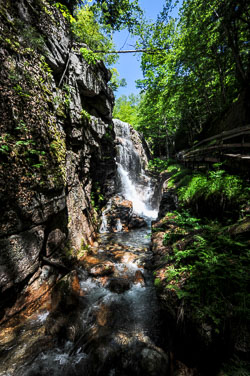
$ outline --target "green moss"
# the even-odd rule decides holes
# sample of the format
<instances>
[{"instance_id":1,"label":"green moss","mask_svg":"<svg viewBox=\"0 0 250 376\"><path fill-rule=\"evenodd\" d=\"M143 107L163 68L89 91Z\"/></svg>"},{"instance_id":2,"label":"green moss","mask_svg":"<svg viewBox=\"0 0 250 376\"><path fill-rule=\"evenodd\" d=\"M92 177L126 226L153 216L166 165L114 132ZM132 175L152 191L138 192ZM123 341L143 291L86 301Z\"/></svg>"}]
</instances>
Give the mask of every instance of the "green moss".
<instances>
[{"instance_id":1,"label":"green moss","mask_svg":"<svg viewBox=\"0 0 250 376\"><path fill-rule=\"evenodd\" d=\"M55 183L61 185L62 181L65 185L66 183L66 146L64 137L62 133L58 130L56 125L55 122L51 121L48 124L48 131L52 139L52 141L50 144L50 152L54 160L55 158L57 162L56 167L53 171L50 171L53 176L54 180Z\"/></svg>"},{"instance_id":2,"label":"green moss","mask_svg":"<svg viewBox=\"0 0 250 376\"><path fill-rule=\"evenodd\" d=\"M31 98L31 94L19 84L16 84L13 88L17 95L27 100L29 100Z\"/></svg>"},{"instance_id":3,"label":"green moss","mask_svg":"<svg viewBox=\"0 0 250 376\"><path fill-rule=\"evenodd\" d=\"M42 70L50 77L48 78L52 78L52 74L53 72L52 70L47 63L44 56L41 56L40 58L40 62L41 61L39 65Z\"/></svg>"},{"instance_id":4,"label":"green moss","mask_svg":"<svg viewBox=\"0 0 250 376\"><path fill-rule=\"evenodd\" d=\"M158 288L161 287L162 283L160 278L155 278L154 282L154 286Z\"/></svg>"},{"instance_id":5,"label":"green moss","mask_svg":"<svg viewBox=\"0 0 250 376\"><path fill-rule=\"evenodd\" d=\"M3 39L14 52L18 52L19 54L20 50L20 43L14 40L9 38L4 38L6 39Z\"/></svg>"},{"instance_id":6,"label":"green moss","mask_svg":"<svg viewBox=\"0 0 250 376\"><path fill-rule=\"evenodd\" d=\"M89 123L91 119L91 115L84 109L82 109L81 112L81 118L88 121Z\"/></svg>"},{"instance_id":7,"label":"green moss","mask_svg":"<svg viewBox=\"0 0 250 376\"><path fill-rule=\"evenodd\" d=\"M41 87L44 93L48 94L49 96L53 96L53 93L51 92L46 84L41 84Z\"/></svg>"},{"instance_id":8,"label":"green moss","mask_svg":"<svg viewBox=\"0 0 250 376\"><path fill-rule=\"evenodd\" d=\"M56 112L57 116L65 118L67 117L65 113L65 109L63 103L60 103L56 110Z\"/></svg>"}]
</instances>

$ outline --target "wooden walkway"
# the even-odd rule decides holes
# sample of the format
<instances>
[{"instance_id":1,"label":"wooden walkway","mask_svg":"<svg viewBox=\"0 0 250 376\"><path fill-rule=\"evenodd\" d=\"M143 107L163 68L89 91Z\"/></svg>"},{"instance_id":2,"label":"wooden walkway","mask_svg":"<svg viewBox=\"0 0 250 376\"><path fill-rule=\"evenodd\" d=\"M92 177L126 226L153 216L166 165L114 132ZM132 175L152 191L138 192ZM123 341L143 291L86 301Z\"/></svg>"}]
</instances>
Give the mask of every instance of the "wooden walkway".
<instances>
[{"instance_id":1,"label":"wooden walkway","mask_svg":"<svg viewBox=\"0 0 250 376\"><path fill-rule=\"evenodd\" d=\"M195 165L216 163L223 162L235 164L235 166L241 165L250 168L250 124L245 126L236 128L229 131L225 131L212 137L203 140L199 142L190 149L177 153L177 159L187 165Z\"/></svg>"}]
</instances>

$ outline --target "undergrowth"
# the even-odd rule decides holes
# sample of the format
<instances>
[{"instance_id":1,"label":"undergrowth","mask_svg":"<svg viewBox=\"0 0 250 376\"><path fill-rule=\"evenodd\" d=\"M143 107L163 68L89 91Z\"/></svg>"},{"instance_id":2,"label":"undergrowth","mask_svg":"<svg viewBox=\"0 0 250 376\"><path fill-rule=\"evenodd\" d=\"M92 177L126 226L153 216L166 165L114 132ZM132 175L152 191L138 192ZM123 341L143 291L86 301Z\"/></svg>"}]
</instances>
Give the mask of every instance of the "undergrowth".
<instances>
[{"instance_id":1,"label":"undergrowth","mask_svg":"<svg viewBox=\"0 0 250 376\"><path fill-rule=\"evenodd\" d=\"M168 188L176 188L179 204L182 207L191 209L196 215L205 216L212 218L226 218L230 217L234 220L237 217L241 207L248 199L250 194L250 188L246 186L246 185L241 178L235 175L230 175L222 168L222 164L214 164L213 169L206 172L194 172L187 169L182 166L175 163L168 166L167 171L173 173L168 183Z\"/></svg>"},{"instance_id":2,"label":"undergrowth","mask_svg":"<svg viewBox=\"0 0 250 376\"><path fill-rule=\"evenodd\" d=\"M177 164L164 161L164 165L172 174L168 182L168 186L176 190L179 202L178 210L167 214L155 226L154 232L164 231L163 243L166 247L164 284L167 289L174 290L192 315L203 322L210 322L216 333L222 332L229 322L244 322L249 323L250 312L249 273L250 259L249 240L246 235L238 234L232 231L232 224L240 220L241 216L241 209L247 203L249 196L249 188L240 177L228 174L220 164L213 165L213 169L206 173L192 172ZM158 168L164 167L157 161ZM155 277L162 276L162 272Z\"/></svg>"},{"instance_id":3,"label":"undergrowth","mask_svg":"<svg viewBox=\"0 0 250 376\"><path fill-rule=\"evenodd\" d=\"M185 301L192 310L196 317L202 320L211 321L218 332L226 319L233 319L240 320L250 318L250 296L248 289L250 280L248 275L250 254L249 245L247 241L242 240L232 237L226 228L217 222L211 221L205 224L201 224L200 220L190 215L186 212L182 212L168 213L166 218L169 218L169 224L173 223L176 225L171 230L165 233L164 240L165 245L172 245L172 252L166 257L167 264L165 273L167 285L167 288L175 290L180 299L184 298Z\"/></svg>"}]
</instances>

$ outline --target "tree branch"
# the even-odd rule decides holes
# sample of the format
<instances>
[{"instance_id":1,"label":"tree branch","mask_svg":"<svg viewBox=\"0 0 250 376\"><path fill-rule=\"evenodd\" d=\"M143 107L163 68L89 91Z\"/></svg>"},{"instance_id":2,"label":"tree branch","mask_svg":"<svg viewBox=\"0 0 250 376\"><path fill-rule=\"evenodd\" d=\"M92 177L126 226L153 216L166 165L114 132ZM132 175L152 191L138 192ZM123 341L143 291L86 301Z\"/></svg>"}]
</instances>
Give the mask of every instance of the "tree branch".
<instances>
[{"instance_id":1,"label":"tree branch","mask_svg":"<svg viewBox=\"0 0 250 376\"><path fill-rule=\"evenodd\" d=\"M152 50L146 49L128 50L110 51L104 51L100 50L92 51L93 53L97 53L114 54L136 53L140 52L139 53L143 52L145 53L152 54L159 53L166 50L166 48L162 48L160 49Z\"/></svg>"}]
</instances>

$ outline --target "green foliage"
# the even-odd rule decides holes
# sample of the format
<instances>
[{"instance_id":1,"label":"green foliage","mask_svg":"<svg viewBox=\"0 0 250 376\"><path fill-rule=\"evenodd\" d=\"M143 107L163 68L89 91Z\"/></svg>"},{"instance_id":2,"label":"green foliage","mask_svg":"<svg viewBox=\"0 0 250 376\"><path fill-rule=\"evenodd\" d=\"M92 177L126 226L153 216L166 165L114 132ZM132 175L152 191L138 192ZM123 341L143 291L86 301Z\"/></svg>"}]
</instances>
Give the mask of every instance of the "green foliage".
<instances>
[{"instance_id":1,"label":"green foliage","mask_svg":"<svg viewBox=\"0 0 250 376\"><path fill-rule=\"evenodd\" d=\"M100 21L105 24L110 26L114 30L119 30L123 28L127 27L130 32L134 31L136 26L138 25L142 15L142 11L138 4L138 0L96 0L93 8L96 11L100 18Z\"/></svg>"},{"instance_id":2,"label":"green foliage","mask_svg":"<svg viewBox=\"0 0 250 376\"><path fill-rule=\"evenodd\" d=\"M110 70L112 74L112 75L109 86L110 86L113 91L115 91L120 87L125 87L127 84L125 78L119 79L119 73L117 69L115 68L111 68Z\"/></svg>"},{"instance_id":3,"label":"green foliage","mask_svg":"<svg viewBox=\"0 0 250 376\"><path fill-rule=\"evenodd\" d=\"M174 225L171 231L166 232L163 238L163 244L166 245L171 244L179 240L184 238L188 233L188 231L193 230L198 230L202 229L202 227L200 223L200 220L195 217L192 216L189 211L185 210L183 210L180 212L176 211L168 213L165 218L169 225L173 224Z\"/></svg>"},{"instance_id":4,"label":"green foliage","mask_svg":"<svg viewBox=\"0 0 250 376\"><path fill-rule=\"evenodd\" d=\"M32 26L28 24L27 24L20 20L16 20L16 24L21 31L22 29L22 38L23 40L27 45L30 50L38 50L42 52L44 51L45 44L44 37Z\"/></svg>"},{"instance_id":5,"label":"green foliage","mask_svg":"<svg viewBox=\"0 0 250 376\"><path fill-rule=\"evenodd\" d=\"M142 14L142 12L138 4L138 0L130 1L132 0L66 0L62 0L56 3L57 7L61 10L64 16L70 21L70 16L76 12L79 7L84 7L88 6L94 14L96 19L101 23L109 26L114 30L119 30L123 28L128 27L130 33L135 27L138 23L138 21ZM56 1L50 0L54 3Z\"/></svg>"},{"instance_id":6,"label":"green foliage","mask_svg":"<svg viewBox=\"0 0 250 376\"><path fill-rule=\"evenodd\" d=\"M235 214L236 216L242 204L249 198L249 189L240 177L226 173L225 170L221 169L221 165L214 165L214 171L213 169L204 173L197 172L193 173L189 170L175 163L172 163L168 166L167 171L173 173L167 183L169 188L175 188L178 195L178 200L181 207L187 207L192 209L197 214L205 215L217 218L228 217L228 213L230 213L229 219Z\"/></svg>"},{"instance_id":7,"label":"green foliage","mask_svg":"<svg viewBox=\"0 0 250 376\"><path fill-rule=\"evenodd\" d=\"M246 360L242 360L236 356L232 359L228 362L229 363L223 365L222 369L223 375L228 376L249 376L250 372L250 366L248 361Z\"/></svg>"},{"instance_id":8,"label":"green foliage","mask_svg":"<svg viewBox=\"0 0 250 376\"><path fill-rule=\"evenodd\" d=\"M96 18L93 10L89 4L86 4L84 7L78 8L75 14L75 22L72 23L72 30L75 38L80 42L84 42L87 46L80 50L86 60L90 63L94 63L98 60L104 60L106 64L111 65L117 60L117 56L114 54L109 54L105 55L105 51L109 51L114 49L114 45L112 39L112 35L111 30L108 26L102 25L98 22ZM92 53L89 49L93 51L102 51L98 53ZM89 48L88 50L87 45Z\"/></svg>"},{"instance_id":9,"label":"green foliage","mask_svg":"<svg viewBox=\"0 0 250 376\"><path fill-rule=\"evenodd\" d=\"M192 216L188 210L186 210L182 209L181 211L177 211L169 212L166 216L165 218L171 223L171 222L185 229L189 229L198 230L202 228L200 224L200 219L197 218Z\"/></svg>"},{"instance_id":10,"label":"green foliage","mask_svg":"<svg viewBox=\"0 0 250 376\"><path fill-rule=\"evenodd\" d=\"M212 169L205 174L199 173L192 173L176 163L170 163L167 169L172 175L168 183L171 187L175 187L179 200L179 209L171 213L167 213L155 231L164 231L163 244L169 249L165 260L166 264L166 287L175 291L179 299L183 299L185 304L190 308L196 318L212 323L214 329L218 332L223 330L224 321L232 320L237 321L244 320L248 322L250 311L249 277L247 271L249 267L249 242L245 237L233 234L230 227L225 227L225 223L220 223L216 220L208 220L209 216L213 210L220 219L226 204L230 207L237 207L238 218L240 211L240 205L246 202L249 196L249 190L240 178L226 173L222 168L222 164L215 164ZM200 204L203 209L204 205L207 209L203 215L203 221L192 213L200 211L196 209ZM232 212L229 212L231 221Z\"/></svg>"},{"instance_id":11,"label":"green foliage","mask_svg":"<svg viewBox=\"0 0 250 376\"><path fill-rule=\"evenodd\" d=\"M28 129L25 123L20 119L18 126L14 128L18 133L16 136L8 134L3 134L0 138L0 153L13 158L20 158L27 163L27 167L30 169L35 169L39 168L43 166L43 158L46 154L46 152L42 150L37 146L35 141L32 139L28 133Z\"/></svg>"},{"instance_id":12,"label":"green foliage","mask_svg":"<svg viewBox=\"0 0 250 376\"><path fill-rule=\"evenodd\" d=\"M13 88L17 94L18 95L23 98L27 100L30 99L31 96L30 93L26 92L22 87L20 84L16 84Z\"/></svg>"},{"instance_id":13,"label":"green foliage","mask_svg":"<svg viewBox=\"0 0 250 376\"><path fill-rule=\"evenodd\" d=\"M160 278L155 278L154 282L154 286L158 288L162 285L162 283Z\"/></svg>"},{"instance_id":14,"label":"green foliage","mask_svg":"<svg viewBox=\"0 0 250 376\"><path fill-rule=\"evenodd\" d=\"M173 137L178 150L183 149L191 145L201 132L204 132L211 119L219 118L237 98L240 91L248 85L248 42L250 38L250 31L247 20L250 12L250 4L245 1L221 0L192 0L183 2L178 22L168 15L169 7L165 7L164 11L155 24L145 23L140 30L141 46L154 49L162 49L160 53L152 54L144 53L142 57L143 80L138 80L138 85L144 92L140 106L139 128L148 139L152 141L155 155L167 155L168 150L163 150L167 146L170 151L173 146Z\"/></svg>"},{"instance_id":15,"label":"green foliage","mask_svg":"<svg viewBox=\"0 0 250 376\"><path fill-rule=\"evenodd\" d=\"M71 24L75 22L75 19L71 14L67 6L59 2L58 1L55 5L60 11L66 20Z\"/></svg>"},{"instance_id":16,"label":"green foliage","mask_svg":"<svg viewBox=\"0 0 250 376\"><path fill-rule=\"evenodd\" d=\"M250 309L250 295L247 288L249 281L249 277L247 277L247 271L249 267L249 256L250 256L248 244L237 240L230 237L229 233L216 223L211 222L208 224L201 226L198 219L191 216L186 212L175 213L174 221L178 223L179 231L189 229L189 236L193 233L191 241L182 244L178 242L179 238L175 239L177 242L173 247L173 252L169 259L170 264L166 269L167 288L174 289L180 299L184 299L193 310L195 316L203 320L208 320L212 322L217 331L221 329L223 324L224 320L229 318L229 314L238 320L249 317Z\"/></svg>"},{"instance_id":17,"label":"green foliage","mask_svg":"<svg viewBox=\"0 0 250 376\"><path fill-rule=\"evenodd\" d=\"M81 112L81 116L82 118L87 120L89 122L91 119L91 115L84 109L82 109Z\"/></svg>"},{"instance_id":18,"label":"green foliage","mask_svg":"<svg viewBox=\"0 0 250 376\"><path fill-rule=\"evenodd\" d=\"M40 62L40 67L48 74L48 78L49 76L51 79L53 71L52 70L49 66L45 59L46 58L42 55L40 58L41 64Z\"/></svg>"},{"instance_id":19,"label":"green foliage","mask_svg":"<svg viewBox=\"0 0 250 376\"><path fill-rule=\"evenodd\" d=\"M113 117L116 118L120 119L122 121L127 122L132 125L136 128L137 122L137 116L138 112L137 107L138 109L139 96L135 96L134 94L130 94L129 96L123 95L116 100L114 109L113 113Z\"/></svg>"},{"instance_id":20,"label":"green foliage","mask_svg":"<svg viewBox=\"0 0 250 376\"><path fill-rule=\"evenodd\" d=\"M69 110L71 99L71 87L69 85L65 84L63 87L64 100L63 102L67 110L68 108Z\"/></svg>"},{"instance_id":21,"label":"green foliage","mask_svg":"<svg viewBox=\"0 0 250 376\"><path fill-rule=\"evenodd\" d=\"M78 254L78 258L81 257L82 257L87 254L87 255L90 254L91 254L92 250L90 245L88 243L87 245L84 239L82 239L81 244L81 248L79 253Z\"/></svg>"},{"instance_id":22,"label":"green foliage","mask_svg":"<svg viewBox=\"0 0 250 376\"><path fill-rule=\"evenodd\" d=\"M102 192L101 186L100 186L99 182L95 182L93 185L91 195L91 202L92 206L95 210L95 211L99 212L104 204L105 198Z\"/></svg>"},{"instance_id":23,"label":"green foliage","mask_svg":"<svg viewBox=\"0 0 250 376\"><path fill-rule=\"evenodd\" d=\"M172 164L172 160L164 160L157 157L149 161L148 165L148 169L151 171L157 172L159 173L164 171L167 170L167 169L171 162Z\"/></svg>"},{"instance_id":24,"label":"green foliage","mask_svg":"<svg viewBox=\"0 0 250 376\"><path fill-rule=\"evenodd\" d=\"M90 49L86 48L80 48L80 51L83 57L88 64L96 64L97 60L96 56Z\"/></svg>"},{"instance_id":25,"label":"green foliage","mask_svg":"<svg viewBox=\"0 0 250 376\"><path fill-rule=\"evenodd\" d=\"M26 133L28 130L28 128L26 124L23 120L20 120L18 126L14 128L17 130L18 130L22 131Z\"/></svg>"},{"instance_id":26,"label":"green foliage","mask_svg":"<svg viewBox=\"0 0 250 376\"><path fill-rule=\"evenodd\" d=\"M207 175L198 173L193 176L189 182L187 186L184 186L179 189L179 198L180 202L187 203L197 199L199 197L203 197L207 199L213 196L220 196L221 200L232 200L239 201L242 197L243 193L242 186L243 185L242 181L239 177L227 174L224 170L219 170L217 171L208 171Z\"/></svg>"}]
</instances>

